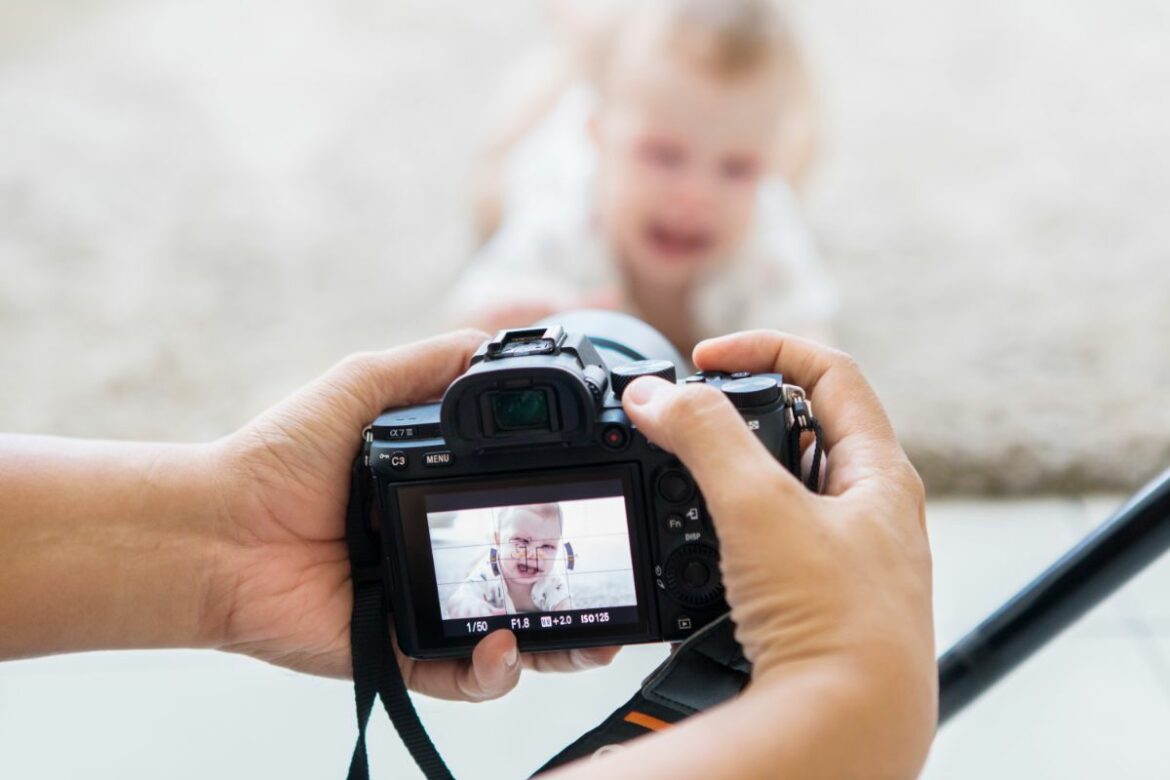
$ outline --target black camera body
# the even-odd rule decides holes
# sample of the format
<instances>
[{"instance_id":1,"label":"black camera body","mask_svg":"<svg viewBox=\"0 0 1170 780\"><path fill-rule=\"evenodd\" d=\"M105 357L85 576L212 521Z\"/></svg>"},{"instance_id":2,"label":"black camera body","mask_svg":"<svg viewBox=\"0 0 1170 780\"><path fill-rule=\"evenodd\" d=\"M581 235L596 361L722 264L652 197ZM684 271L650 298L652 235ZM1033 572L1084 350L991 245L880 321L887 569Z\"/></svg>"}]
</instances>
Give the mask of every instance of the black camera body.
<instances>
[{"instance_id":1,"label":"black camera body","mask_svg":"<svg viewBox=\"0 0 1170 780\"><path fill-rule=\"evenodd\" d=\"M348 532L379 548L379 574L389 597L398 643L405 654L418 658L467 656L481 636L500 627L515 631L521 650L532 651L657 641L680 641L727 610L719 568L719 545L703 499L689 473L673 455L654 445L631 424L621 407L620 394L635 377L651 374L675 382L673 361L646 359L646 352L555 326L502 331L476 351L468 370L449 387L441 402L386 411L366 430L359 468L367 469L373 489L368 525ZM698 373L681 380L721 388L774 457L799 476L799 433L794 437L794 402L804 403L802 392L775 374Z\"/></svg>"}]
</instances>

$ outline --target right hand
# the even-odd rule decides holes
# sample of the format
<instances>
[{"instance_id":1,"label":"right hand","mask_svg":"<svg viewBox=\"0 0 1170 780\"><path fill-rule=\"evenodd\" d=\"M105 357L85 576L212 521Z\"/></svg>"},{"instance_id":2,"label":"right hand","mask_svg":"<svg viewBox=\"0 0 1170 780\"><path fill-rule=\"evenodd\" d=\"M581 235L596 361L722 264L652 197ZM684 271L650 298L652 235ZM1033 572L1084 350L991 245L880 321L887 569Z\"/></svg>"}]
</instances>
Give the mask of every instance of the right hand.
<instances>
[{"instance_id":1,"label":"right hand","mask_svg":"<svg viewBox=\"0 0 1170 780\"><path fill-rule=\"evenodd\" d=\"M824 496L811 493L766 450L721 392L707 385L677 385L654 378L637 379L622 395L625 409L638 428L659 446L677 455L690 470L704 494L719 536L723 579L737 637L753 667L753 686L774 676L794 676L819 667L869 690L891 741L908 745L924 758L936 721L937 679L933 642L930 553L926 534L923 484L897 441L879 401L851 357L811 342L773 332L757 331L705 341L694 350L695 366L704 370L778 372L805 389L822 424L829 464Z\"/></svg>"}]
</instances>

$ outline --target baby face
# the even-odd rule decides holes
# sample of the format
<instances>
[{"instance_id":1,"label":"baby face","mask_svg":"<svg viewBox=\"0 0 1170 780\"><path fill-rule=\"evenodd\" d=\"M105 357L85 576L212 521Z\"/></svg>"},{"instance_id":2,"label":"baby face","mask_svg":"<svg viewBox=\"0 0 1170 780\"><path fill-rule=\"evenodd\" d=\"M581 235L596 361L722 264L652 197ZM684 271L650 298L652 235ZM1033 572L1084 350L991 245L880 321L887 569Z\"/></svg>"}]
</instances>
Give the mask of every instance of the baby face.
<instances>
[{"instance_id":1,"label":"baby face","mask_svg":"<svg viewBox=\"0 0 1170 780\"><path fill-rule=\"evenodd\" d=\"M505 580L527 583L535 582L539 578L550 574L560 547L561 526L559 520L526 508L520 507L507 510L500 518L499 543L499 557L502 573Z\"/></svg>"},{"instance_id":2,"label":"baby face","mask_svg":"<svg viewBox=\"0 0 1170 780\"><path fill-rule=\"evenodd\" d=\"M675 285L689 282L702 268L722 260L737 249L752 222L760 179L768 164L779 115L779 82L767 68L730 79L709 73L680 56L650 52L625 58L623 68L612 76L593 128L600 160L596 208L604 233L635 278L654 284Z\"/></svg>"}]
</instances>

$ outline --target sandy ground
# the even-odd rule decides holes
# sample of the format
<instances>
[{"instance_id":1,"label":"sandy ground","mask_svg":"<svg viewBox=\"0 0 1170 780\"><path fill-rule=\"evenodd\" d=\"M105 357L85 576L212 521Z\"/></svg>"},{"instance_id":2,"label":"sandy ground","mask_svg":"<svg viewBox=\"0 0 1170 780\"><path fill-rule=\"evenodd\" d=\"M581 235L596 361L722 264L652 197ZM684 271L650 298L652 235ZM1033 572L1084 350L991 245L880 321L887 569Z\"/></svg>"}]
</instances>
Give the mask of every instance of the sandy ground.
<instances>
[{"instance_id":1,"label":"sandy ground","mask_svg":"<svg viewBox=\"0 0 1170 780\"><path fill-rule=\"evenodd\" d=\"M496 84L514 58L542 35L540 4L297 0L63 3L0 5L0 429L91 436L199 440L225 433L350 351L402 342L438 328L433 312L468 248L467 171ZM826 130L822 165L808 192L807 209L846 302L840 338L874 379L908 448L933 492L1127 489L1170 462L1170 218L1170 47L1170 8L1158 0L1125 0L1117 3L902 0L880 4L828 0L796 4L824 94Z\"/></svg>"}]
</instances>

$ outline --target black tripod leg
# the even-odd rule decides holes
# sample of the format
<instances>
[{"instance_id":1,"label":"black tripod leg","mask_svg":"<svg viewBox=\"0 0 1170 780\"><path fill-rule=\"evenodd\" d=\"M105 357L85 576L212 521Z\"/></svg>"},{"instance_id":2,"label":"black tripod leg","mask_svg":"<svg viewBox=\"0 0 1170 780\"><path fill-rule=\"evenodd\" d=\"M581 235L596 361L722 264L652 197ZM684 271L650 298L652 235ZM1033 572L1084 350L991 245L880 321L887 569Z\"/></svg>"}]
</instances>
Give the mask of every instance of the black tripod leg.
<instances>
[{"instance_id":1,"label":"black tripod leg","mask_svg":"<svg viewBox=\"0 0 1170 780\"><path fill-rule=\"evenodd\" d=\"M939 660L940 696L939 724L947 721L1027 658L1170 549L1170 469L1144 487L1115 514L954 645Z\"/></svg>"}]
</instances>

